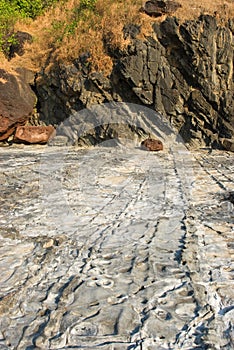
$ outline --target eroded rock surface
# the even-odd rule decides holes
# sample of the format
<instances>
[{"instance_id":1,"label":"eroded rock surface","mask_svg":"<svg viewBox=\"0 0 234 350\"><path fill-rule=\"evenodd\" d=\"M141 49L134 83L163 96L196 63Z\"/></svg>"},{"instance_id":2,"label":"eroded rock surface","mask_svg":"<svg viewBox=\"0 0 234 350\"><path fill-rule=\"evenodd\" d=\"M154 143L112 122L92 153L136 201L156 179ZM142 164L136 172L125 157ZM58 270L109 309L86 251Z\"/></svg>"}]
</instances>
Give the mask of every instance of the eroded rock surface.
<instances>
[{"instance_id":1,"label":"eroded rock surface","mask_svg":"<svg viewBox=\"0 0 234 350\"><path fill-rule=\"evenodd\" d=\"M167 14L171 14L175 12L181 5L176 2L172 0L153 0L149 1L146 1L143 6L143 9L145 13L151 16L156 17L161 16Z\"/></svg>"},{"instance_id":2,"label":"eroded rock surface","mask_svg":"<svg viewBox=\"0 0 234 350\"><path fill-rule=\"evenodd\" d=\"M141 147L146 150L151 151L162 151L163 149L163 145L162 141L155 139L149 138L141 142Z\"/></svg>"},{"instance_id":3,"label":"eroded rock surface","mask_svg":"<svg viewBox=\"0 0 234 350\"><path fill-rule=\"evenodd\" d=\"M24 125L32 114L36 103L36 97L29 84L27 79L30 74L30 72L27 73L26 70L13 73L7 72L6 70L0 69L0 141L5 140L14 133L17 126Z\"/></svg>"},{"instance_id":4,"label":"eroded rock surface","mask_svg":"<svg viewBox=\"0 0 234 350\"><path fill-rule=\"evenodd\" d=\"M210 154L206 150L192 154L179 146L157 153L145 152L137 148L116 147L112 148L100 147L82 150L72 148L38 147L2 149L1 155L0 240L0 349L101 349L232 349L234 340L233 333L233 235L234 223L232 194L234 190L233 154L215 151Z\"/></svg>"},{"instance_id":5,"label":"eroded rock surface","mask_svg":"<svg viewBox=\"0 0 234 350\"><path fill-rule=\"evenodd\" d=\"M231 140L234 136L234 127L233 44L234 20L230 19L227 23L222 23L214 16L202 15L197 19L184 22L174 17L167 17L162 23L153 23L153 33L141 41L138 37L141 28L133 24L124 27L124 37L131 42L123 51L112 47L108 38L103 38L106 51L113 59L114 67L109 77L104 77L101 72L89 72L80 58L69 64L52 65L52 70L47 67L38 74L36 81L36 89L40 104L39 110L42 120L52 124L58 124L76 112L92 105L113 101L133 103L147 106L164 115L182 135L186 143L192 146L199 147L209 146L223 148L229 142L223 143L223 139Z\"/></svg>"},{"instance_id":6,"label":"eroded rock surface","mask_svg":"<svg viewBox=\"0 0 234 350\"><path fill-rule=\"evenodd\" d=\"M15 132L13 141L17 143L38 144L43 144L47 143L50 139L51 137L55 136L55 128L52 126L31 126L27 125L29 126L19 126L17 127Z\"/></svg>"}]
</instances>

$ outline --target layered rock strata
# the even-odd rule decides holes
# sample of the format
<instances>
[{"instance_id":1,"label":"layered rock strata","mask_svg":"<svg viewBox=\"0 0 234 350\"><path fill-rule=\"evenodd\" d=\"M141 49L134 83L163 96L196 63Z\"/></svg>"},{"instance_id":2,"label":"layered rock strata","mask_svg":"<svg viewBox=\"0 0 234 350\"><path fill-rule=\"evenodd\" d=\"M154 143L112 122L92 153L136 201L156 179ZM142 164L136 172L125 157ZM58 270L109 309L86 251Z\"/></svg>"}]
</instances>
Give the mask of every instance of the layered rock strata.
<instances>
[{"instance_id":1,"label":"layered rock strata","mask_svg":"<svg viewBox=\"0 0 234 350\"><path fill-rule=\"evenodd\" d=\"M234 131L234 119L233 54L233 41L234 23L231 18L226 24L221 22L214 16L202 15L199 19L182 22L174 17L169 17L161 23L154 23L153 28L153 34L143 40L137 39L140 28L131 24L129 29L124 28L126 38L130 38L131 42L125 50L113 50L108 40L104 41L107 53L113 58L114 67L110 77L104 77L101 72L90 73L82 62L78 59L69 65L55 65L52 69L40 73L36 80L37 93L40 103L40 112L42 119L48 123L58 124L75 112L94 104L114 101L118 102L123 101L145 105L164 115L181 134L188 144L195 147L210 146L230 149Z\"/></svg>"}]
</instances>

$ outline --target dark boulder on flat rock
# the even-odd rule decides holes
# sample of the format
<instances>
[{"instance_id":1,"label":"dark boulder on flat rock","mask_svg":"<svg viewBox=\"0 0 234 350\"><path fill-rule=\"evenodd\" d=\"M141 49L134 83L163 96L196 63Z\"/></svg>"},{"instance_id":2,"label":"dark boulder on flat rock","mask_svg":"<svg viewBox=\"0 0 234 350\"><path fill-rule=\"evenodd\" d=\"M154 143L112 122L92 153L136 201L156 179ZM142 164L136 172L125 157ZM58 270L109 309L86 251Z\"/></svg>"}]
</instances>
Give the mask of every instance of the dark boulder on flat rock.
<instances>
[{"instance_id":1,"label":"dark boulder on flat rock","mask_svg":"<svg viewBox=\"0 0 234 350\"><path fill-rule=\"evenodd\" d=\"M163 144L160 140L149 138L141 142L141 147L146 150L151 151L159 151L163 150Z\"/></svg>"},{"instance_id":2,"label":"dark boulder on flat rock","mask_svg":"<svg viewBox=\"0 0 234 350\"><path fill-rule=\"evenodd\" d=\"M161 16L165 14L171 14L175 12L181 5L176 2L171 0L172 1L154 0L149 0L151 1L146 1L143 7L143 11L148 15L155 17L157 17Z\"/></svg>"}]
</instances>

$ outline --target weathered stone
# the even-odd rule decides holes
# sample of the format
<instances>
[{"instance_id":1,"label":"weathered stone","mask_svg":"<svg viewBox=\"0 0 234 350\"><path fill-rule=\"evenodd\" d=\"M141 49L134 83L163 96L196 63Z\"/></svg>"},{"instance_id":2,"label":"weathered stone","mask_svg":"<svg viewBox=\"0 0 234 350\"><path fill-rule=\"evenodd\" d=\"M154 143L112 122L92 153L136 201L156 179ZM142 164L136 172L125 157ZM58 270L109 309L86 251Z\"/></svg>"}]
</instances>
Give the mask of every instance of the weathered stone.
<instances>
[{"instance_id":1,"label":"weathered stone","mask_svg":"<svg viewBox=\"0 0 234 350\"><path fill-rule=\"evenodd\" d=\"M234 139L223 139L222 142L223 147L228 151L234 152Z\"/></svg>"},{"instance_id":2,"label":"weathered stone","mask_svg":"<svg viewBox=\"0 0 234 350\"><path fill-rule=\"evenodd\" d=\"M26 119L22 117L23 118L15 118L3 116L0 115L0 141L2 141L8 139L8 137L12 135L17 125L25 123ZM0 103L0 110L1 108L1 101Z\"/></svg>"},{"instance_id":3,"label":"weathered stone","mask_svg":"<svg viewBox=\"0 0 234 350\"><path fill-rule=\"evenodd\" d=\"M55 146L60 147L68 145L68 138L67 136L59 135L55 135L55 137L53 137L49 140L48 145L51 146Z\"/></svg>"},{"instance_id":4,"label":"weathered stone","mask_svg":"<svg viewBox=\"0 0 234 350\"><path fill-rule=\"evenodd\" d=\"M124 37L124 39L131 38L131 39L135 39L140 32L140 26L133 24L126 24L123 29Z\"/></svg>"},{"instance_id":5,"label":"weathered stone","mask_svg":"<svg viewBox=\"0 0 234 350\"><path fill-rule=\"evenodd\" d=\"M1 149L0 243L0 349L35 349L48 350L77 348L84 349L122 350L131 349L232 349L234 340L231 326L233 322L233 249L234 153L223 151L198 151L193 153L175 142L165 153L144 152L137 147L116 148L96 147L80 150L71 147L53 148L32 146L26 151L18 147Z\"/></svg>"},{"instance_id":6,"label":"weathered stone","mask_svg":"<svg viewBox=\"0 0 234 350\"><path fill-rule=\"evenodd\" d=\"M151 151L159 151L163 150L163 145L162 141L150 138L147 139L141 142L141 147L146 150Z\"/></svg>"},{"instance_id":7,"label":"weathered stone","mask_svg":"<svg viewBox=\"0 0 234 350\"><path fill-rule=\"evenodd\" d=\"M2 141L7 140L9 136L11 136L14 132L14 131L18 124L19 125L24 125L27 120L28 119L23 117L19 118L13 117L8 116L10 117L2 116L0 113L0 141ZM0 104L0 110L1 108L1 102Z\"/></svg>"},{"instance_id":8,"label":"weathered stone","mask_svg":"<svg viewBox=\"0 0 234 350\"><path fill-rule=\"evenodd\" d=\"M36 101L36 97L29 85L28 82L23 79L22 76L16 73L14 74L8 72L0 68L0 140L5 140L12 134L18 125L24 125L33 111Z\"/></svg>"},{"instance_id":9,"label":"weathered stone","mask_svg":"<svg viewBox=\"0 0 234 350\"><path fill-rule=\"evenodd\" d=\"M100 73L83 74L78 65L54 65L51 71L37 76L36 87L40 102L40 114L43 120L47 123L57 124L70 117L75 112L92 105L112 101L127 102L149 106L166 117L175 128L180 131L189 146L194 147L222 147L222 138L234 138L234 98L233 75L233 43L232 22L220 24L214 16L203 15L196 19L183 22L174 17L168 17L161 23L157 22L153 24L154 35L143 40L136 37L139 29L133 25L129 25L124 28L124 36L130 38L131 42L125 50L112 52L109 46L105 48L110 56L114 58L114 66L111 74L107 79Z\"/></svg>"},{"instance_id":10,"label":"weathered stone","mask_svg":"<svg viewBox=\"0 0 234 350\"><path fill-rule=\"evenodd\" d=\"M55 135L55 129L54 127L50 125L51 126L17 126L13 141L18 143L39 144L43 144L47 143L50 139L52 137Z\"/></svg>"},{"instance_id":11,"label":"weathered stone","mask_svg":"<svg viewBox=\"0 0 234 350\"><path fill-rule=\"evenodd\" d=\"M126 81L129 87L137 96L141 103L146 104L144 96L145 90L148 84L147 75L142 79L142 70L137 61L140 57L142 66L148 67L148 74L152 87L152 103L156 110L167 116L173 125L180 129L187 142L193 146L197 147L211 145L215 147L221 146L221 138L228 138L232 137L234 130L232 126L234 121L233 108L234 93L232 75L232 56L233 48L231 30L227 27L223 28L219 26L214 17L210 16L202 16L197 20L189 21L182 23L176 18L169 17L160 24L155 23L154 28L159 44L150 40L143 42L147 47L148 55L143 55L144 47L134 40L135 48L132 54L126 55L121 61L121 65L116 66L115 74L121 87L122 80ZM225 54L222 55L222 59L226 63L219 63L221 54L216 46L225 47ZM209 35L210 31L216 35Z\"/></svg>"},{"instance_id":12,"label":"weathered stone","mask_svg":"<svg viewBox=\"0 0 234 350\"><path fill-rule=\"evenodd\" d=\"M121 103L111 103L96 105L78 112L74 113L56 128L56 137L50 141L50 145L60 143L60 138L62 135L62 143L65 136L66 145L89 146L105 143L114 144L116 141L125 144L129 141L134 141L138 145L142 140L147 138L149 135L153 138L160 138L165 141L164 134L171 135L172 133L172 129L165 119L159 114L152 110L140 105Z\"/></svg>"},{"instance_id":13,"label":"weathered stone","mask_svg":"<svg viewBox=\"0 0 234 350\"><path fill-rule=\"evenodd\" d=\"M171 14L175 12L181 5L178 3L172 0L149 0L151 1L146 1L143 7L144 12L149 15L155 17L161 16L165 14Z\"/></svg>"}]
</instances>

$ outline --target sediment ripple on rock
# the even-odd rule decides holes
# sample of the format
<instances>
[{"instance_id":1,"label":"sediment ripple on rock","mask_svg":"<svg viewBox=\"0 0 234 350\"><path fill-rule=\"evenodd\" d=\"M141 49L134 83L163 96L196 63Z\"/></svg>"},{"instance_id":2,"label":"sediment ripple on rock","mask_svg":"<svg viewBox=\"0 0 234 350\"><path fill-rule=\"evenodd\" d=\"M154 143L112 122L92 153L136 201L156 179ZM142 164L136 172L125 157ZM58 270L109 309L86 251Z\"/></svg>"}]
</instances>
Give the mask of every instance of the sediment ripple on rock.
<instances>
[{"instance_id":1,"label":"sediment ripple on rock","mask_svg":"<svg viewBox=\"0 0 234 350\"><path fill-rule=\"evenodd\" d=\"M1 155L2 166L0 174L2 187L0 202L0 349L158 349L232 349L234 340L233 333L233 234L234 226L233 205L230 194L234 192L233 155L227 152L214 151L209 155L205 150L189 154L172 150L160 153L149 153L136 148L116 148L97 147L79 151L71 147L63 148L30 147L20 149L15 148L2 150Z\"/></svg>"}]
</instances>

